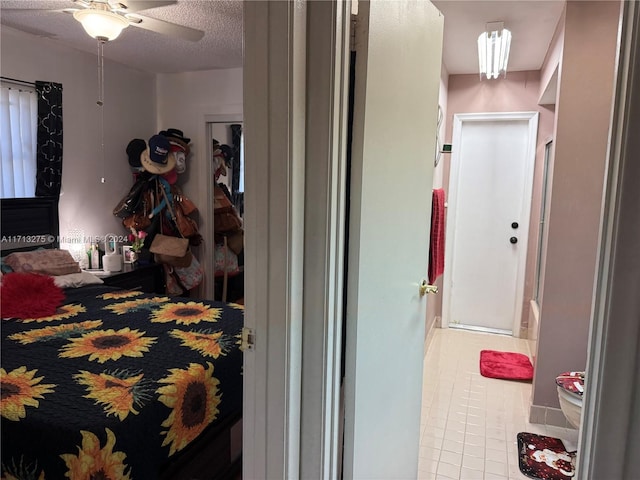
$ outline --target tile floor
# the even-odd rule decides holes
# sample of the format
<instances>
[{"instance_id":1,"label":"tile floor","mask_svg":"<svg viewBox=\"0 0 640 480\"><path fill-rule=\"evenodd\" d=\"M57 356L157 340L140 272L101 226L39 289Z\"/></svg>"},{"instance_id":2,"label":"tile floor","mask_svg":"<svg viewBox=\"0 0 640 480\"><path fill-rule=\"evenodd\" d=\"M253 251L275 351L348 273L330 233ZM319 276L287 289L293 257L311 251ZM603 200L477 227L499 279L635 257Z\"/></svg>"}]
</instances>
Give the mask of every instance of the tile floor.
<instances>
[{"instance_id":1,"label":"tile floor","mask_svg":"<svg viewBox=\"0 0 640 480\"><path fill-rule=\"evenodd\" d=\"M527 340L501 335L479 333L456 329L437 329L425 357L421 427L420 456L417 476L421 480L467 479L494 480L527 479L519 472L516 434L525 431L562 438L567 449L575 448L579 431L528 423L528 409L532 383L517 382L482 377L479 372L479 355L482 348L523 353L529 355Z\"/></svg>"}]
</instances>

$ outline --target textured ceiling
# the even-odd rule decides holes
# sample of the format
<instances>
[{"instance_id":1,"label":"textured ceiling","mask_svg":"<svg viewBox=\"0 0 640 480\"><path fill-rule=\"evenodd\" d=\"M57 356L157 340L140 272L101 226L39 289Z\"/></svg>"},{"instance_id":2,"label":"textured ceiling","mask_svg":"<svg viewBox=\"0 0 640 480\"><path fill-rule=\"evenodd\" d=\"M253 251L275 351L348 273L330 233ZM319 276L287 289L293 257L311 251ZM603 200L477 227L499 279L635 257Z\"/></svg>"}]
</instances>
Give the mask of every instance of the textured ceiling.
<instances>
[{"instance_id":1,"label":"textured ceiling","mask_svg":"<svg viewBox=\"0 0 640 480\"><path fill-rule=\"evenodd\" d=\"M192 42L133 27L126 28L120 37L105 46L104 55L109 59L150 72L167 73L238 67L242 67L242 0L180 0L174 5L140 11L142 15L202 30L206 33L199 42ZM564 0L502 0L496 1L432 0L445 16L445 28L443 61L450 74L478 73L476 38L484 30L486 22L501 21L511 30L513 37L508 71L539 70L564 6ZM86 34L79 23L69 14L36 9L61 9L75 6L72 0L0 0L0 20L2 24L27 32L46 37L71 47L92 53L96 53L96 42ZM35 10L27 11L11 11L16 8Z\"/></svg>"},{"instance_id":2,"label":"textured ceiling","mask_svg":"<svg viewBox=\"0 0 640 480\"><path fill-rule=\"evenodd\" d=\"M205 31L204 37L196 42L176 38L132 26L126 28L118 38L104 46L104 57L146 71L158 73L169 73L238 67L242 66L242 1L204 0L179 0L175 5L143 10L138 14ZM78 7L70 0L0 0L0 20L3 25L44 37L79 50L93 53L97 52L96 41L87 35L80 24L69 14L49 10Z\"/></svg>"}]
</instances>

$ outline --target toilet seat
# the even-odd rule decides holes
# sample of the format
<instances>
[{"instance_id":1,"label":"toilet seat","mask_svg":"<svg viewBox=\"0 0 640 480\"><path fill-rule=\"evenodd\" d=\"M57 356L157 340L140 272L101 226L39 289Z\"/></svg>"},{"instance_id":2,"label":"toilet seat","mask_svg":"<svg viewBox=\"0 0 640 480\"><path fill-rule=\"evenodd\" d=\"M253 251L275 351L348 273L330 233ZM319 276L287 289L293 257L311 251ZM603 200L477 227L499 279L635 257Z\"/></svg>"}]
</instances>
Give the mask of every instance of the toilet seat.
<instances>
[{"instance_id":1,"label":"toilet seat","mask_svg":"<svg viewBox=\"0 0 640 480\"><path fill-rule=\"evenodd\" d=\"M584 372L578 372L572 371L570 372L564 372L556 377L556 382L557 386L565 391L572 396L582 399L584 391Z\"/></svg>"},{"instance_id":2,"label":"toilet seat","mask_svg":"<svg viewBox=\"0 0 640 480\"><path fill-rule=\"evenodd\" d=\"M556 382L560 406L569 424L576 428L580 428L582 404L582 398L584 391L584 372L565 372L556 377Z\"/></svg>"}]
</instances>

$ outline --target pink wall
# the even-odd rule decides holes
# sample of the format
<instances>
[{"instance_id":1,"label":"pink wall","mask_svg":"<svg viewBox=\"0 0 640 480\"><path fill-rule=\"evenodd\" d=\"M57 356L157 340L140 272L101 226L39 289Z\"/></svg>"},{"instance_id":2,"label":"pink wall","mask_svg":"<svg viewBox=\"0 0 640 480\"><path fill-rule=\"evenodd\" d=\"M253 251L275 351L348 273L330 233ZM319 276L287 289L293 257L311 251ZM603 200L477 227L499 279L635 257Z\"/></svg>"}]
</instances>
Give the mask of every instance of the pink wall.
<instances>
[{"instance_id":1,"label":"pink wall","mask_svg":"<svg viewBox=\"0 0 640 480\"><path fill-rule=\"evenodd\" d=\"M453 115L461 113L535 111L539 112L538 139L535 168L531 216L529 233L527 263L523 301L523 328L525 337L529 314L529 305L533 292L533 283L535 272L536 249L540 211L540 196L545 144L552 134L553 130L554 114L553 107L537 105L541 88L540 79L540 72L536 71L509 72L506 78L490 81L486 80L480 81L478 75L450 75L448 85L448 102L446 118L446 139L450 144L452 136ZM446 156L443 161L446 162L443 183L446 187L449 183L449 163L450 157Z\"/></svg>"},{"instance_id":2,"label":"pink wall","mask_svg":"<svg viewBox=\"0 0 640 480\"><path fill-rule=\"evenodd\" d=\"M604 176L612 101L620 3L607 1L568 1L567 5L558 84L558 100L556 105L555 150L551 170L551 183L543 290L533 395L533 405L559 407L554 378L560 373L569 370L581 370L585 369L599 229Z\"/></svg>"},{"instance_id":3,"label":"pink wall","mask_svg":"<svg viewBox=\"0 0 640 480\"><path fill-rule=\"evenodd\" d=\"M554 35L548 49L540 71L541 87L545 88L553 75L561 60L562 52L562 46L564 37L565 11L563 11L555 30Z\"/></svg>"},{"instance_id":4,"label":"pink wall","mask_svg":"<svg viewBox=\"0 0 640 480\"><path fill-rule=\"evenodd\" d=\"M427 303L427 307L425 329L425 338L427 341L431 335L436 324L436 318L441 317L442 307L442 275L436 279L435 285L437 286L440 293L434 295L430 295ZM441 107L443 116L438 133L441 145L445 142L446 126L444 120L446 117L448 98L448 86L449 74L444 64L441 65L441 75L439 95L439 106ZM446 154L441 154L440 160L438 161L438 165L434 167L433 180L433 188L443 188L443 177L445 165L448 169L448 160L449 156Z\"/></svg>"}]
</instances>

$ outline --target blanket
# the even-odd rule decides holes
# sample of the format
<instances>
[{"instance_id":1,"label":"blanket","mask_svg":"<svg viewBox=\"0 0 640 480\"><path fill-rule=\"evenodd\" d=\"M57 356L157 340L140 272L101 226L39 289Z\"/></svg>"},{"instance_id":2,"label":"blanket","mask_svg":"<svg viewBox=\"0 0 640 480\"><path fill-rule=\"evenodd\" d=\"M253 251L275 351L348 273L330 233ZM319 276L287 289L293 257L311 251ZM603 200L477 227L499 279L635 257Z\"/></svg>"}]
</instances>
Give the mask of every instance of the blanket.
<instances>
[{"instance_id":1,"label":"blanket","mask_svg":"<svg viewBox=\"0 0 640 480\"><path fill-rule=\"evenodd\" d=\"M181 452L206 429L242 410L242 353L239 349L243 317L243 306L209 301L195 301L93 285L67 291L67 301L51 316L34 319L2 319L1 352L2 478L71 478L156 479L164 465Z\"/></svg>"}]
</instances>

